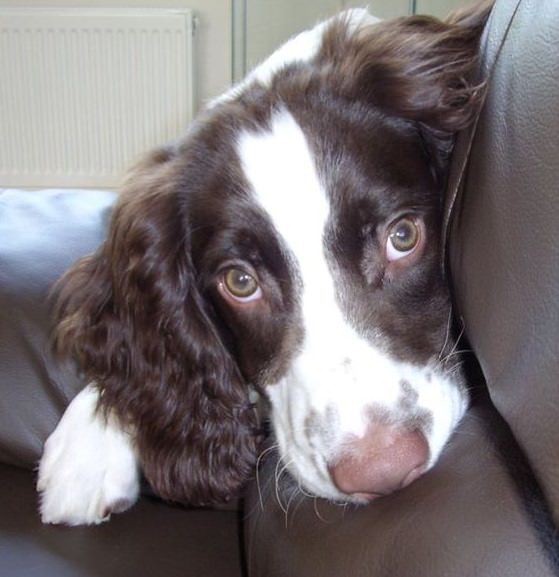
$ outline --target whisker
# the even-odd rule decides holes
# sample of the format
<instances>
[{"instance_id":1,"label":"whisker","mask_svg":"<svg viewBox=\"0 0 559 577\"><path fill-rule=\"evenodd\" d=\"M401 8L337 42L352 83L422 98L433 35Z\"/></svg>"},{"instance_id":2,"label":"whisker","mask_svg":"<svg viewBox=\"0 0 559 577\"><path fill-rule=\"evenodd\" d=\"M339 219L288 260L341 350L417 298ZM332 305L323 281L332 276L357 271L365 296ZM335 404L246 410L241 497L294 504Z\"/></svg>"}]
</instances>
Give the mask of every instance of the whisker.
<instances>
[{"instance_id":1,"label":"whisker","mask_svg":"<svg viewBox=\"0 0 559 577\"><path fill-rule=\"evenodd\" d=\"M454 345L450 352L451 355L454 351L455 351L459 344L464 334L465 330L465 323L462 317L460 317L461 328L457 337L456 337Z\"/></svg>"},{"instance_id":2,"label":"whisker","mask_svg":"<svg viewBox=\"0 0 559 577\"><path fill-rule=\"evenodd\" d=\"M260 478L260 470L259 472L261 462L266 454L280 447L278 444L274 444L262 451L258 457L256 463L256 472L255 470L256 477L256 481L259 498L259 502L261 507L261 510L264 511L264 502L262 494Z\"/></svg>"},{"instance_id":3,"label":"whisker","mask_svg":"<svg viewBox=\"0 0 559 577\"><path fill-rule=\"evenodd\" d=\"M460 343L465 331L465 325L464 321L462 317L460 317L460 321L461 327L459 332L457 336L454 340L454 344L448 354L444 355L443 354L445 350L449 343L450 337L450 324L447 324L447 332L444 344L438 356L439 366L443 365L449 357L457 353L457 348ZM471 351L465 350L463 352L469 352ZM449 315L449 323L451 318Z\"/></svg>"},{"instance_id":4,"label":"whisker","mask_svg":"<svg viewBox=\"0 0 559 577\"><path fill-rule=\"evenodd\" d=\"M318 501L318 497L315 496L313 500L313 508L316 515L318 519L324 523L327 523L327 521L321 516L319 512L317 503Z\"/></svg>"},{"instance_id":5,"label":"whisker","mask_svg":"<svg viewBox=\"0 0 559 577\"><path fill-rule=\"evenodd\" d=\"M464 363L464 361L459 361L452 365L452 366L445 369L446 374L451 374L455 372L460 368L461 368Z\"/></svg>"},{"instance_id":6,"label":"whisker","mask_svg":"<svg viewBox=\"0 0 559 577\"><path fill-rule=\"evenodd\" d=\"M279 485L281 477L288 467L293 461L292 460L286 463L282 463L279 459L276 465L274 477L275 479L275 489L276 499L279 505L283 512L287 515L287 509L284 507L280 497ZM281 468L278 473L278 470L281 464Z\"/></svg>"},{"instance_id":7,"label":"whisker","mask_svg":"<svg viewBox=\"0 0 559 577\"><path fill-rule=\"evenodd\" d=\"M444 365L451 357L464 354L471 353L473 352L472 349L458 349L460 350L455 350L447 355L437 363L441 366L445 366Z\"/></svg>"},{"instance_id":8,"label":"whisker","mask_svg":"<svg viewBox=\"0 0 559 577\"><path fill-rule=\"evenodd\" d=\"M302 494L306 497L312 499L313 499L317 497L313 494L305 490L300 481L299 484L299 488Z\"/></svg>"},{"instance_id":9,"label":"whisker","mask_svg":"<svg viewBox=\"0 0 559 577\"><path fill-rule=\"evenodd\" d=\"M270 452L275 450L279 448L279 444L276 443L267 448L262 451L261 452L257 460L256 465L258 467L259 467L263 458Z\"/></svg>"},{"instance_id":10,"label":"whisker","mask_svg":"<svg viewBox=\"0 0 559 577\"><path fill-rule=\"evenodd\" d=\"M447 346L450 336L452 320L452 307L450 307L447 323L445 339L444 343L439 353L438 358L440 360Z\"/></svg>"},{"instance_id":11,"label":"whisker","mask_svg":"<svg viewBox=\"0 0 559 577\"><path fill-rule=\"evenodd\" d=\"M293 488L291 496L288 501L287 504L285 516L285 527L287 530L288 526L288 512L291 504L293 500L297 495L297 491L300 490L300 484L297 488Z\"/></svg>"}]
</instances>

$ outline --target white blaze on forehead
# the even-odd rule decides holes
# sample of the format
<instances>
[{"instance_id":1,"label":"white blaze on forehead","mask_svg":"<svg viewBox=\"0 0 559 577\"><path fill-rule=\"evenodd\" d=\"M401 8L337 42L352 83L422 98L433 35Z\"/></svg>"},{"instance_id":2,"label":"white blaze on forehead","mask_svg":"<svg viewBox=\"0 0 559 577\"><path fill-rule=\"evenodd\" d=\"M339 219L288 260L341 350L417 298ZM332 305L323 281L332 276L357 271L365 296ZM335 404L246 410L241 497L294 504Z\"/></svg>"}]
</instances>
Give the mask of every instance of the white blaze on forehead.
<instances>
[{"instance_id":1,"label":"white blaze on forehead","mask_svg":"<svg viewBox=\"0 0 559 577\"><path fill-rule=\"evenodd\" d=\"M309 277L306 281L313 282L324 282L323 234L329 213L329 204L318 176L313 156L309 148L304 134L291 114L284 110L275 115L272 121L270 130L257 133L251 132L244 132L239 139L239 154L244 172L257 198L258 203L268 214L279 234L296 257L302 272Z\"/></svg>"},{"instance_id":2,"label":"white blaze on forehead","mask_svg":"<svg viewBox=\"0 0 559 577\"><path fill-rule=\"evenodd\" d=\"M329 214L329 203L316 169L315 160L302 130L290 113L284 110L275 115L269 131L258 133L245 132L239 139L239 153L243 169L261 207L265 210L282 240L296 260L304 286L303 298L311 293L314 298L303 301L303 312L307 315L320 312L323 306L332 304L333 292L333 282L324 256L323 237Z\"/></svg>"},{"instance_id":3,"label":"white blaze on forehead","mask_svg":"<svg viewBox=\"0 0 559 577\"><path fill-rule=\"evenodd\" d=\"M345 318L335 294L338 290L325 255L324 236L330 213L328 197L317 172L316 163L303 131L289 112L282 110L272 120L270 129L259 133L246 132L241 135L238 142L241 164L259 205L266 211L280 238L294 260L302 280L301 308L304 328L304 340L301 352L293 364L288 394L293 395L299 382L301 386L300 394L312 396L312 406L322 412L333 403L339 408L346 401L348 405L347 410L341 410L339 415L344 429L360 433L365 426L363 408L371 399L371 387L376 379L397 383L398 379L393 365L358 335ZM400 387L378 387L376 401L382 404L394 404ZM344 382L353 388L351 395L344 391Z\"/></svg>"}]
</instances>

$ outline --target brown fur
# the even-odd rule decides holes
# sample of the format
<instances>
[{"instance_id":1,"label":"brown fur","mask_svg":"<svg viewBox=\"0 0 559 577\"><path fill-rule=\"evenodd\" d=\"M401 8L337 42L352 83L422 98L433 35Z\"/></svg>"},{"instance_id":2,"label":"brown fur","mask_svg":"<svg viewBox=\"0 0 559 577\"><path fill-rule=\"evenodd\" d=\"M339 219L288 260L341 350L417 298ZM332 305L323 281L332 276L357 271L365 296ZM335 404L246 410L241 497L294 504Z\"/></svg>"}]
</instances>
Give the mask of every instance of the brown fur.
<instances>
[{"instance_id":1,"label":"brown fur","mask_svg":"<svg viewBox=\"0 0 559 577\"><path fill-rule=\"evenodd\" d=\"M187 237L174 203L178 178L164 153L156 152L133 173L113 214L109 237L96 253L80 261L60 280L57 315L60 319L54 342L60 354L73 353L86 374L100 388L102 408L116 412L124 425L132 425L142 467L148 480L163 498L200 504L221 502L234 495L240 484L250 476L256 453L255 417L236 365L208 319L204 302L193 280Z\"/></svg>"}]
</instances>

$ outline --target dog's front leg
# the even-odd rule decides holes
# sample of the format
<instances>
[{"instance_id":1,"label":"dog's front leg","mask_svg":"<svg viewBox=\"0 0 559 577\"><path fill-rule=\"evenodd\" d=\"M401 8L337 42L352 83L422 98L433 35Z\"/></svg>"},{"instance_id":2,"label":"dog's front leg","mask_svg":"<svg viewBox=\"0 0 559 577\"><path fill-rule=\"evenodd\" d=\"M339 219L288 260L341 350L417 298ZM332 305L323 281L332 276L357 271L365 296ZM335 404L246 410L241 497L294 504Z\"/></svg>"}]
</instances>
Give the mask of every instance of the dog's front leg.
<instances>
[{"instance_id":1,"label":"dog's front leg","mask_svg":"<svg viewBox=\"0 0 559 577\"><path fill-rule=\"evenodd\" d=\"M137 500L139 492L139 472L130 434L123 430L114 416L106 416L97 409L99 394L95 386L89 385L75 397L65 412L57 427L46 441L43 455L40 462L37 489L41 493L40 504L41 518L44 523L61 523L70 525L95 524L108 520L111 513L125 511Z\"/></svg>"}]
</instances>

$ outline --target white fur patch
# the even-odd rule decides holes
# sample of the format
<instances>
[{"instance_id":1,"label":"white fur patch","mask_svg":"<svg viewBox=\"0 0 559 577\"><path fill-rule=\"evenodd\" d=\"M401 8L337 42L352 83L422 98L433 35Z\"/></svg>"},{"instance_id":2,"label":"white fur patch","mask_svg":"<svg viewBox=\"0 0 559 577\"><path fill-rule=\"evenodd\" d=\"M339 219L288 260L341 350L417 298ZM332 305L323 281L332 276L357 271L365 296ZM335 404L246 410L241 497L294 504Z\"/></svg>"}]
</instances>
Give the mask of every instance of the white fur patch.
<instances>
[{"instance_id":1,"label":"white fur patch","mask_svg":"<svg viewBox=\"0 0 559 577\"><path fill-rule=\"evenodd\" d=\"M111 418L107 423L103 416L97 413L98 391L94 386L87 386L73 399L55 430L47 440L39 468L38 489L41 493L41 515L43 523L61 523L70 525L95 524L108 520L111 512L120 512L130 507L137 500L139 492L139 473L130 437Z\"/></svg>"},{"instance_id":2,"label":"white fur patch","mask_svg":"<svg viewBox=\"0 0 559 577\"><path fill-rule=\"evenodd\" d=\"M372 408L379 408L403 419L399 405L403 393L402 381L408 382L418 395L417 409L423 408L433 414L433 423L426 435L430 450L430 466L435 462L455 425L465 410L465 402L453 383L429 367L419 367L395 360L363 339L347 321L338 303L336 285L326 258L323 238L329 215L329 202L318 175L314 159L304 134L292 115L284 109L273 117L269 131L243 133L239 138L238 150L244 172L257 201L266 212L296 265L302 278L301 303L304 333L303 347L282 381L268 388L273 413L272 420L283 460L296 479L315 494L335 499L345 498L332 483L327 466L340 452L348 435L364 436Z\"/></svg>"}]
</instances>

